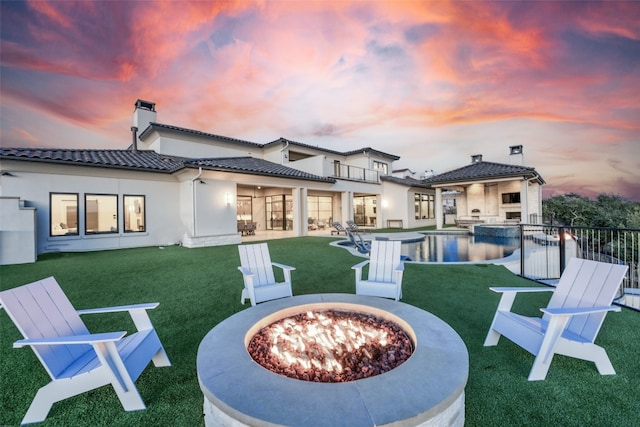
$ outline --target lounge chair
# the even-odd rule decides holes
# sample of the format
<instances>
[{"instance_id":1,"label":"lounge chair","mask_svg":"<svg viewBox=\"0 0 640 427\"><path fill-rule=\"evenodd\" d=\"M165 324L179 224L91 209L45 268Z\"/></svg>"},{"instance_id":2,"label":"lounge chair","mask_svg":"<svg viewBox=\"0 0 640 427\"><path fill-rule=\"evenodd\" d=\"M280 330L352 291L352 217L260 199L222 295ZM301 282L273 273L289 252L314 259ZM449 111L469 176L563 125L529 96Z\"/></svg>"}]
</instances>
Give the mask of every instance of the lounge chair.
<instances>
[{"instance_id":1,"label":"lounge chair","mask_svg":"<svg viewBox=\"0 0 640 427\"><path fill-rule=\"evenodd\" d=\"M269 250L266 243L248 245L238 245L241 265L237 268L243 275L244 286L241 296L241 303L243 304L248 297L253 307L258 303L278 298L291 297L292 293L291 271L296 269L287 265L276 263L271 261ZM273 267L279 267L283 272L284 278L284 282L276 282L274 274Z\"/></svg>"},{"instance_id":2,"label":"lounge chair","mask_svg":"<svg viewBox=\"0 0 640 427\"><path fill-rule=\"evenodd\" d=\"M402 282L404 267L404 263L401 256L401 241L375 240L371 244L369 260L364 261L352 267L355 272L356 290L356 294L392 298L398 301L402 296ZM362 269L368 264L368 279L363 279Z\"/></svg>"},{"instance_id":3,"label":"lounge chair","mask_svg":"<svg viewBox=\"0 0 640 427\"><path fill-rule=\"evenodd\" d=\"M171 364L146 311L157 307L158 303L142 304L96 309L76 310L53 277L45 279L15 288L0 292L0 303L25 338L14 343L15 348L30 346L51 378L51 382L39 389L23 419L22 424L44 421L54 403L108 384L112 385L124 409L128 411L145 409L145 405L135 385L136 380L152 360L156 367L167 366ZM91 334L80 318L80 314L106 313L128 311L138 331L128 336L125 331Z\"/></svg>"},{"instance_id":4,"label":"lounge chair","mask_svg":"<svg viewBox=\"0 0 640 427\"><path fill-rule=\"evenodd\" d=\"M608 311L620 311L620 307L611 305L614 297L622 282L628 269L626 265L618 265L587 260L572 257L555 288L545 287L521 288L489 288L502 294L498 307L483 346L496 346L500 336L504 336L534 355L535 359L528 378L529 381L545 379L554 355L558 354L594 362L601 375L613 375L615 371L604 349L594 343L601 326ZM518 292L541 292L552 291L553 295L546 308L540 310L545 314L541 317L526 317L512 312L511 307Z\"/></svg>"}]
</instances>

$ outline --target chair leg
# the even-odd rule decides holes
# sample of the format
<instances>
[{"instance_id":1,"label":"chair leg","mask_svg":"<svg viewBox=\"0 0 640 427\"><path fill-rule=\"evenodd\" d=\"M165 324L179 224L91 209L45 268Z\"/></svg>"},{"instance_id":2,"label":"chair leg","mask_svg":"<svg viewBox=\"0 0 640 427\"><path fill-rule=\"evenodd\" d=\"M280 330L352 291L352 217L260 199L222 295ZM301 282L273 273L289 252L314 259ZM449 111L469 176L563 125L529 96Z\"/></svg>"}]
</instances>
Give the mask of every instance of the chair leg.
<instances>
[{"instance_id":1,"label":"chair leg","mask_svg":"<svg viewBox=\"0 0 640 427\"><path fill-rule=\"evenodd\" d=\"M39 389L23 419L21 425L45 421L46 418L54 403L58 402L94 389L109 383L104 376L91 373L69 379L55 380L44 386Z\"/></svg>"},{"instance_id":2,"label":"chair leg","mask_svg":"<svg viewBox=\"0 0 640 427\"><path fill-rule=\"evenodd\" d=\"M152 360L155 367L166 367L171 366L171 363L166 352L162 346L158 351L153 357Z\"/></svg>"},{"instance_id":3,"label":"chair leg","mask_svg":"<svg viewBox=\"0 0 640 427\"><path fill-rule=\"evenodd\" d=\"M536 357L528 379L530 381L543 380L545 379L554 355L557 351L556 347L561 340L561 335L569 320L569 316L563 316L552 316L550 320L539 350Z\"/></svg>"},{"instance_id":4,"label":"chair leg","mask_svg":"<svg viewBox=\"0 0 640 427\"><path fill-rule=\"evenodd\" d=\"M616 373L614 368L604 348L592 343L573 343L562 340L558 345L556 353L575 358L590 361L594 363L598 371L602 375L615 375Z\"/></svg>"}]
</instances>

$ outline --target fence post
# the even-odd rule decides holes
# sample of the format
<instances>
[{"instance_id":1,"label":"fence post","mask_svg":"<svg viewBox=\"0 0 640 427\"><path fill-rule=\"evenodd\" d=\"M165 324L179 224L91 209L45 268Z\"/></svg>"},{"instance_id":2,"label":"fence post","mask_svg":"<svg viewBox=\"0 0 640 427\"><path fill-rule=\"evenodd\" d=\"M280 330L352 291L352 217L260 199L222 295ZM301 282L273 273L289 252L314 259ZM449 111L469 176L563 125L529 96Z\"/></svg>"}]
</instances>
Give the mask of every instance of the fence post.
<instances>
[{"instance_id":1,"label":"fence post","mask_svg":"<svg viewBox=\"0 0 640 427\"><path fill-rule=\"evenodd\" d=\"M559 252L560 274L561 276L565 268L566 263L565 242L565 231L563 227L562 226L558 228L559 242Z\"/></svg>"},{"instance_id":2,"label":"fence post","mask_svg":"<svg viewBox=\"0 0 640 427\"><path fill-rule=\"evenodd\" d=\"M525 248L524 243L525 245L524 234L524 224L519 224L520 232L520 276L525 277Z\"/></svg>"}]
</instances>

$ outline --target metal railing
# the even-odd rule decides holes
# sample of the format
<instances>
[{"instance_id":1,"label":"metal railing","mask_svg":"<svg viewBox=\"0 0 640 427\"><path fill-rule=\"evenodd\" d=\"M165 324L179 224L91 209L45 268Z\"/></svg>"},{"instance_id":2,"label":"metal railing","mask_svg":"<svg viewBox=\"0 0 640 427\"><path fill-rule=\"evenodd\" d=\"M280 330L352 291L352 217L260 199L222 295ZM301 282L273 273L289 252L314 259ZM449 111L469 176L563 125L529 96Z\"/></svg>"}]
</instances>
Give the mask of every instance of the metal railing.
<instances>
[{"instance_id":1,"label":"metal railing","mask_svg":"<svg viewBox=\"0 0 640 427\"><path fill-rule=\"evenodd\" d=\"M535 224L520 224L521 247L520 260L520 272L521 276L540 281L551 281L559 279L569 259L575 257L611 263L628 265L629 269L616 297L616 302L621 305L640 310L640 229L623 229L584 227L555 226Z\"/></svg>"},{"instance_id":2,"label":"metal railing","mask_svg":"<svg viewBox=\"0 0 640 427\"><path fill-rule=\"evenodd\" d=\"M341 164L337 165L337 163L334 167L334 177L339 178L360 181L379 183L379 173L377 170L367 169L360 167L353 166Z\"/></svg>"}]
</instances>

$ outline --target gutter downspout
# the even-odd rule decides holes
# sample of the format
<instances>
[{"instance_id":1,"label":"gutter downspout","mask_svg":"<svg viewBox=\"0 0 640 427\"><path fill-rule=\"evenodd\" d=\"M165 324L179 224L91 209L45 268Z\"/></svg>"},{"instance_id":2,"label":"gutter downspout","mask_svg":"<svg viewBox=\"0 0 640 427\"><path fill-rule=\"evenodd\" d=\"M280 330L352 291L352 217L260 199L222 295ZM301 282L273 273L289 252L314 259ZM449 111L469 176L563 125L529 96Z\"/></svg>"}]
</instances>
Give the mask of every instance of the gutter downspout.
<instances>
[{"instance_id":1,"label":"gutter downspout","mask_svg":"<svg viewBox=\"0 0 640 427\"><path fill-rule=\"evenodd\" d=\"M285 154L285 150L289 147L289 142L287 139L284 146L281 150L281 164L284 165L285 163L285 159L289 160L288 159L288 156L286 152Z\"/></svg>"},{"instance_id":2,"label":"gutter downspout","mask_svg":"<svg viewBox=\"0 0 640 427\"><path fill-rule=\"evenodd\" d=\"M195 184L202 174L202 167L199 167L199 171L197 175L191 180L192 182L192 207L193 227L192 234L194 238L196 235L196 205L197 207L196 199L196 195Z\"/></svg>"}]
</instances>

